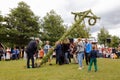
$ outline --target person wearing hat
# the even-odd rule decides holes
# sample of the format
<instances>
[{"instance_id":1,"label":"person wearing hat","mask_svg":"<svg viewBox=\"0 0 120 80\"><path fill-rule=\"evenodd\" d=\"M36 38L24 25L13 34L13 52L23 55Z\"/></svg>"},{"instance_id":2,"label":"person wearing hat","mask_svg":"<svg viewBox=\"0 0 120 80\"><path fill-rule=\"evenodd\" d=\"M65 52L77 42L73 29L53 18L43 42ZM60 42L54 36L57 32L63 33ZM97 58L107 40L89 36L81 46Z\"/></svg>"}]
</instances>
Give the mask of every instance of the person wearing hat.
<instances>
[{"instance_id":1,"label":"person wearing hat","mask_svg":"<svg viewBox=\"0 0 120 80\"><path fill-rule=\"evenodd\" d=\"M34 68L34 55L37 51L37 47L39 43L39 39L35 39L35 40L30 41L27 46L26 50L27 56L27 68L30 68L30 59L32 62L32 68Z\"/></svg>"}]
</instances>

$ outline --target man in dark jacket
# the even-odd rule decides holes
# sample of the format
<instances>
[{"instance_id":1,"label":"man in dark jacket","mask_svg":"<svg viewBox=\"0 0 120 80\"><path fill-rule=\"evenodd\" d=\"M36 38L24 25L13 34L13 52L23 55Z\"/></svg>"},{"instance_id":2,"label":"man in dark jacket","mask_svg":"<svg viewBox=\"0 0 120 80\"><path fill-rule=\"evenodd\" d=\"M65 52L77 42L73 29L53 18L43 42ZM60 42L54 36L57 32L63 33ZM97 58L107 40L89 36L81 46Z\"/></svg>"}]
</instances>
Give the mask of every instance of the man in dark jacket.
<instances>
[{"instance_id":1,"label":"man in dark jacket","mask_svg":"<svg viewBox=\"0 0 120 80\"><path fill-rule=\"evenodd\" d=\"M30 68L30 58L32 62L32 68L34 68L34 55L37 51L37 46L39 42L39 40L38 39L30 41L26 49L27 57L27 68Z\"/></svg>"}]
</instances>

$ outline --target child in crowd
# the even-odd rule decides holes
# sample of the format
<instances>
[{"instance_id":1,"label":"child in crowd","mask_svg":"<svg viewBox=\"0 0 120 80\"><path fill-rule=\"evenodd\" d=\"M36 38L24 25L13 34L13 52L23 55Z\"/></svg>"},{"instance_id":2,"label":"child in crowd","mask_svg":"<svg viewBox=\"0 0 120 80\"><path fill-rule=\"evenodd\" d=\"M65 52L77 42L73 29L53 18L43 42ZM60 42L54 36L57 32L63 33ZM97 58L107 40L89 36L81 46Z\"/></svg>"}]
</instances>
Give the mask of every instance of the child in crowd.
<instances>
[{"instance_id":1,"label":"child in crowd","mask_svg":"<svg viewBox=\"0 0 120 80\"><path fill-rule=\"evenodd\" d=\"M41 48L39 52L40 58L41 60L44 56L44 51L42 47Z\"/></svg>"},{"instance_id":2,"label":"child in crowd","mask_svg":"<svg viewBox=\"0 0 120 80\"><path fill-rule=\"evenodd\" d=\"M97 56L97 50L94 49L96 48L93 44L92 48L92 52L91 50L89 57L90 57L90 63L88 67L88 72L92 71L91 70L92 65L94 62L95 73L97 70L97 58L96 60Z\"/></svg>"}]
</instances>

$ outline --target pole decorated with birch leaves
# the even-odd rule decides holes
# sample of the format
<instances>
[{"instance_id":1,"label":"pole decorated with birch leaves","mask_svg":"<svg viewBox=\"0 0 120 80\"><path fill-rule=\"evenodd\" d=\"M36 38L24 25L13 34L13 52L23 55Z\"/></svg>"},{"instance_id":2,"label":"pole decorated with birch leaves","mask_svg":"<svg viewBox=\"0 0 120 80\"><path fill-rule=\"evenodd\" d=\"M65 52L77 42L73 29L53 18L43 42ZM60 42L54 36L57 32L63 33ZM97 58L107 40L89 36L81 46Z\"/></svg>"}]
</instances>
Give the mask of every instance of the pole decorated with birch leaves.
<instances>
[{"instance_id":1,"label":"pole decorated with birch leaves","mask_svg":"<svg viewBox=\"0 0 120 80\"><path fill-rule=\"evenodd\" d=\"M82 21L86 18L88 18L88 23L91 27L92 26L96 24L96 20L99 19L101 19L95 15L90 11L92 10L86 10L88 11L80 12L72 12L71 14L75 15L74 16L74 22L75 20L74 25L76 26L72 26L68 31L63 34L63 36L57 41L63 41L65 38L66 40L66 38L69 34L71 31L75 29L77 25L81 25ZM54 48L49 50L46 56L44 56L39 65L40 66L45 63L46 63L48 58L53 54L53 50L56 46L54 46L52 47Z\"/></svg>"}]
</instances>

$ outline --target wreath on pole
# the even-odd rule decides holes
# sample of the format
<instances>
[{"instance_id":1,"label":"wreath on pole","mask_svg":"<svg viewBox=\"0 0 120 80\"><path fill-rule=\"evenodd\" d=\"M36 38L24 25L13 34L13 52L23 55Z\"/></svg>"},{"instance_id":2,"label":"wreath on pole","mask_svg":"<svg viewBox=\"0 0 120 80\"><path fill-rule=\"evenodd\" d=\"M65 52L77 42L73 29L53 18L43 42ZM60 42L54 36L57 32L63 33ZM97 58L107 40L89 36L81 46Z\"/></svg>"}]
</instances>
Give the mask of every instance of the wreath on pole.
<instances>
[{"instance_id":1,"label":"wreath on pole","mask_svg":"<svg viewBox=\"0 0 120 80\"><path fill-rule=\"evenodd\" d=\"M92 26L96 24L96 18L92 17L90 18L89 18L88 22L90 26Z\"/></svg>"}]
</instances>

